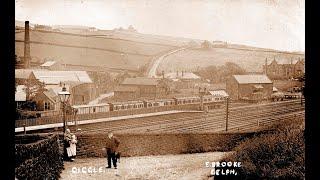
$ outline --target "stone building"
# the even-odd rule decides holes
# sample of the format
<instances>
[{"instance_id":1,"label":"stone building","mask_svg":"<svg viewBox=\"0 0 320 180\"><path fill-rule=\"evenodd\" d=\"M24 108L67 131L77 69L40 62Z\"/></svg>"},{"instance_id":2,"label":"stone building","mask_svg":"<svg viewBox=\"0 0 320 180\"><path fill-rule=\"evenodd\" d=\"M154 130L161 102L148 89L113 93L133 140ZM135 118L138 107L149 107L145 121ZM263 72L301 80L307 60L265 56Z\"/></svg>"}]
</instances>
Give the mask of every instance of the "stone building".
<instances>
[{"instance_id":1,"label":"stone building","mask_svg":"<svg viewBox=\"0 0 320 180\"><path fill-rule=\"evenodd\" d=\"M41 70L42 69L53 70L61 70L61 66L60 63L59 63L55 61L50 60L40 65Z\"/></svg>"},{"instance_id":2,"label":"stone building","mask_svg":"<svg viewBox=\"0 0 320 180\"><path fill-rule=\"evenodd\" d=\"M163 96L165 94L166 90L162 85L161 87L161 79L153 78L137 77L135 78L127 78L121 83L119 87L115 89L114 93L114 97L117 99L136 98L154 98Z\"/></svg>"},{"instance_id":3,"label":"stone building","mask_svg":"<svg viewBox=\"0 0 320 180\"><path fill-rule=\"evenodd\" d=\"M53 91L57 94L58 92L62 90L63 85L64 83L67 87L68 85L68 90L71 94L69 102L72 105L86 104L95 98L96 98L96 88L86 71L58 71L38 70L34 70L33 72L35 76L39 81L44 83L46 89L53 89Z\"/></svg>"},{"instance_id":4,"label":"stone building","mask_svg":"<svg viewBox=\"0 0 320 180\"><path fill-rule=\"evenodd\" d=\"M271 62L268 65L268 62L265 63L267 64L263 66L264 72L272 79L288 79L297 77L305 73L305 63L304 59L299 59L283 59L282 60L278 59L277 60L275 59Z\"/></svg>"},{"instance_id":5,"label":"stone building","mask_svg":"<svg viewBox=\"0 0 320 180\"><path fill-rule=\"evenodd\" d=\"M117 99L132 100L138 98L139 96L138 91L139 93L139 88L137 87L121 86L117 86L119 87L116 87L114 91L114 95Z\"/></svg>"},{"instance_id":6,"label":"stone building","mask_svg":"<svg viewBox=\"0 0 320 180\"><path fill-rule=\"evenodd\" d=\"M234 100L259 100L268 99L270 98L272 93L273 93L273 82L265 75L257 75L251 74L253 75L234 75L227 80L226 86L227 94L228 92L230 98Z\"/></svg>"},{"instance_id":7,"label":"stone building","mask_svg":"<svg viewBox=\"0 0 320 180\"><path fill-rule=\"evenodd\" d=\"M36 102L38 112L39 111L50 111L59 110L60 106L60 103L59 96L51 89L48 90L41 93L37 94L33 100Z\"/></svg>"},{"instance_id":8,"label":"stone building","mask_svg":"<svg viewBox=\"0 0 320 180\"><path fill-rule=\"evenodd\" d=\"M26 103L27 97L26 93L24 89L25 89L25 86L23 85L18 85L16 86L15 97L16 107L19 108L20 108L21 104L23 104L25 101Z\"/></svg>"},{"instance_id":9,"label":"stone building","mask_svg":"<svg viewBox=\"0 0 320 180\"><path fill-rule=\"evenodd\" d=\"M15 83L18 85L23 85L27 82L25 81L32 80L36 80L36 78L34 74L33 73L32 69L15 69Z\"/></svg>"},{"instance_id":10,"label":"stone building","mask_svg":"<svg viewBox=\"0 0 320 180\"><path fill-rule=\"evenodd\" d=\"M181 71L182 72L177 71L176 73L168 73L164 75L164 77L173 81L176 89L182 89L195 88L197 84L201 83L202 82L200 77L195 74L191 72Z\"/></svg>"}]
</instances>

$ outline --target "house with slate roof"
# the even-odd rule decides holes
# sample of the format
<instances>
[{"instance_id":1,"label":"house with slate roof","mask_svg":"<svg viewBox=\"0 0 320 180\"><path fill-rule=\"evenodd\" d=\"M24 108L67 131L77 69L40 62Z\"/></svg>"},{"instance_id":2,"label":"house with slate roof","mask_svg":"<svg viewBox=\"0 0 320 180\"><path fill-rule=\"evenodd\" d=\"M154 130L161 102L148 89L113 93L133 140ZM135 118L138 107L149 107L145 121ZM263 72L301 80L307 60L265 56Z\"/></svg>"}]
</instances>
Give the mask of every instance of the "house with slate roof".
<instances>
[{"instance_id":1,"label":"house with slate roof","mask_svg":"<svg viewBox=\"0 0 320 180\"><path fill-rule=\"evenodd\" d=\"M59 70L61 69L60 65L61 67L60 63L56 62L58 61L49 60L42 64L40 66L41 69L54 70Z\"/></svg>"},{"instance_id":2,"label":"house with slate roof","mask_svg":"<svg viewBox=\"0 0 320 180\"><path fill-rule=\"evenodd\" d=\"M161 79L151 78L139 77L135 77L137 78L127 78L121 83L119 87L115 89L114 94L115 92L115 98L124 99L125 99L129 97L135 98L133 97L140 98L154 98L162 96L165 94L165 89L162 85L161 83Z\"/></svg>"},{"instance_id":3,"label":"house with slate roof","mask_svg":"<svg viewBox=\"0 0 320 180\"><path fill-rule=\"evenodd\" d=\"M227 80L226 86L227 94L228 92L230 98L234 100L265 100L271 98L271 94L273 93L273 82L265 75L253 74L249 74L251 75L234 75Z\"/></svg>"},{"instance_id":4,"label":"house with slate roof","mask_svg":"<svg viewBox=\"0 0 320 180\"><path fill-rule=\"evenodd\" d=\"M184 89L195 88L196 84L198 84L202 83L201 77L191 72L181 71L182 72L177 71L176 73L173 72L164 74L164 77L173 81L177 89Z\"/></svg>"},{"instance_id":5,"label":"house with slate roof","mask_svg":"<svg viewBox=\"0 0 320 180\"><path fill-rule=\"evenodd\" d=\"M95 98L96 98L96 88L93 82L89 76L86 71L58 71L38 70L33 70L33 75L34 73L35 78L44 83L46 88L48 89L52 88L56 95L61 90L64 84L68 86L68 90L71 94L69 101L71 105L75 105L86 104Z\"/></svg>"},{"instance_id":6,"label":"house with slate roof","mask_svg":"<svg viewBox=\"0 0 320 180\"><path fill-rule=\"evenodd\" d=\"M273 79L288 79L292 78L297 77L305 73L305 63L304 59L280 59L281 58L276 59L274 58L269 64L267 61L266 65L263 66L264 71L268 76L269 77Z\"/></svg>"}]
</instances>

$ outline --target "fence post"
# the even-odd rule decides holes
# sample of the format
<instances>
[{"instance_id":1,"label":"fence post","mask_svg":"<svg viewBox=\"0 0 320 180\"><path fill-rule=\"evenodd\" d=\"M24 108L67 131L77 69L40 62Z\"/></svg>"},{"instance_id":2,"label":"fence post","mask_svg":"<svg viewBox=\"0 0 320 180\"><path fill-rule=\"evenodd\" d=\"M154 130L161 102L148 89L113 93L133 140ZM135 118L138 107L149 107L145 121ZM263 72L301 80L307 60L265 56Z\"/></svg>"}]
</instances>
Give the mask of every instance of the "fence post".
<instances>
[{"instance_id":1,"label":"fence post","mask_svg":"<svg viewBox=\"0 0 320 180\"><path fill-rule=\"evenodd\" d=\"M26 133L26 124L23 124L24 132L25 135Z\"/></svg>"}]
</instances>

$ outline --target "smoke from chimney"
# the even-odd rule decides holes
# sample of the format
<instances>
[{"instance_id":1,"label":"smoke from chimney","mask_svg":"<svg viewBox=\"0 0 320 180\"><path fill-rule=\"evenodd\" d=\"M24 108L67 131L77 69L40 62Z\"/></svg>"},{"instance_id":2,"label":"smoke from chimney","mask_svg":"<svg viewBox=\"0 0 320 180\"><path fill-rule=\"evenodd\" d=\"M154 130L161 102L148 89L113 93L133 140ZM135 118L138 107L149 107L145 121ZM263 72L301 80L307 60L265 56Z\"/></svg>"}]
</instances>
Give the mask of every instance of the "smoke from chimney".
<instances>
[{"instance_id":1,"label":"smoke from chimney","mask_svg":"<svg viewBox=\"0 0 320 180\"><path fill-rule=\"evenodd\" d=\"M25 30L24 45L24 58L25 68L30 68L30 59L31 61L30 52L30 43L29 28L29 21L25 21Z\"/></svg>"}]
</instances>

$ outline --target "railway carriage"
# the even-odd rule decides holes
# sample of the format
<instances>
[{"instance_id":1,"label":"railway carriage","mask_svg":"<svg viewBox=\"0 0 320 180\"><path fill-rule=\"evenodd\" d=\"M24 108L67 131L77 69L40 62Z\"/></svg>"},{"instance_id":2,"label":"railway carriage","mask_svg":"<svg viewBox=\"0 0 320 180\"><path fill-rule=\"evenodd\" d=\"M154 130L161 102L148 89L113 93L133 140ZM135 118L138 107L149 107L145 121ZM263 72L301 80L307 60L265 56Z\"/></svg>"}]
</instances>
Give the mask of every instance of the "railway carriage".
<instances>
[{"instance_id":1,"label":"railway carriage","mask_svg":"<svg viewBox=\"0 0 320 180\"><path fill-rule=\"evenodd\" d=\"M192 97L178 97L170 99L162 99L150 100L138 101L116 102L99 104L91 105L77 105L71 106L76 109L77 109L77 114L85 114L96 113L114 111L121 111L133 109L150 108L154 107L167 106L181 105L190 104L196 104L200 103L200 97L194 96L190 96ZM224 103L225 97L222 96L218 96L206 95L204 96L203 97L203 103L214 103L217 105L222 104L223 101Z\"/></svg>"},{"instance_id":2,"label":"railway carriage","mask_svg":"<svg viewBox=\"0 0 320 180\"><path fill-rule=\"evenodd\" d=\"M164 106L164 101L159 99L160 100L145 100L143 101L144 105L145 108L149 108L154 107Z\"/></svg>"},{"instance_id":3,"label":"railway carriage","mask_svg":"<svg viewBox=\"0 0 320 180\"><path fill-rule=\"evenodd\" d=\"M219 96L207 95L203 97L204 104L205 103L220 102L224 101L225 99L225 97L223 96Z\"/></svg>"},{"instance_id":4,"label":"railway carriage","mask_svg":"<svg viewBox=\"0 0 320 180\"><path fill-rule=\"evenodd\" d=\"M144 105L143 101L129 101L127 102L119 102L109 103L110 107L110 111L117 111L133 109L140 109L144 107Z\"/></svg>"},{"instance_id":5,"label":"railway carriage","mask_svg":"<svg viewBox=\"0 0 320 180\"><path fill-rule=\"evenodd\" d=\"M176 105L191 104L198 103L200 102L200 98L199 97L195 97L195 96L193 97L180 97L174 98L175 102Z\"/></svg>"},{"instance_id":6,"label":"railway carriage","mask_svg":"<svg viewBox=\"0 0 320 180\"><path fill-rule=\"evenodd\" d=\"M95 113L108 112L110 111L110 107L108 103L103 103L103 104L87 105L76 105L72 106L73 108L77 110L77 114L88 114Z\"/></svg>"},{"instance_id":7,"label":"railway carriage","mask_svg":"<svg viewBox=\"0 0 320 180\"><path fill-rule=\"evenodd\" d=\"M175 105L175 100L173 99L163 99L163 106L170 106Z\"/></svg>"}]
</instances>

